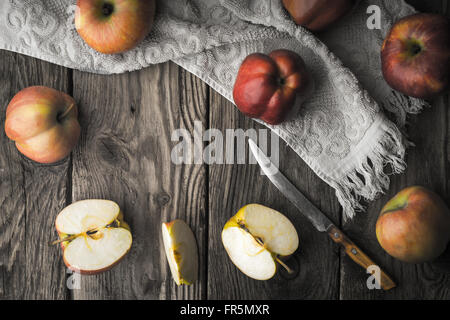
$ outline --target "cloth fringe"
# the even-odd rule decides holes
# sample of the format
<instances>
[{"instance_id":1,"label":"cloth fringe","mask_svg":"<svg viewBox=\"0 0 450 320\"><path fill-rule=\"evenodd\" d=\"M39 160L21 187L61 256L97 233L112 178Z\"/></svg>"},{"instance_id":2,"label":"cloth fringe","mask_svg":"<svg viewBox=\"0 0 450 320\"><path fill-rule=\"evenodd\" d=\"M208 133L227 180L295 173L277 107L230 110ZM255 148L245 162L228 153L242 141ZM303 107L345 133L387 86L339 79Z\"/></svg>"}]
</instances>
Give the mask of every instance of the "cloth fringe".
<instances>
[{"instance_id":1,"label":"cloth fringe","mask_svg":"<svg viewBox=\"0 0 450 320\"><path fill-rule=\"evenodd\" d=\"M357 211L363 211L365 208L361 202L362 200L371 201L378 197L388 189L390 181L389 175L401 173L406 169L405 156L407 148L412 145L402 134L393 122L387 121L385 131L382 137L362 162L352 170L342 179L333 186L336 190L336 195L343 208L344 218L345 221L354 217ZM390 167L391 172L386 172L386 166Z\"/></svg>"},{"instance_id":2,"label":"cloth fringe","mask_svg":"<svg viewBox=\"0 0 450 320\"><path fill-rule=\"evenodd\" d=\"M418 114L426 107L430 107L430 104L424 100L406 96L397 91L392 90L388 98L385 102L381 103L382 108L390 113L395 115L395 121L397 125L401 128L405 127L407 123L407 116L410 114Z\"/></svg>"}]
</instances>

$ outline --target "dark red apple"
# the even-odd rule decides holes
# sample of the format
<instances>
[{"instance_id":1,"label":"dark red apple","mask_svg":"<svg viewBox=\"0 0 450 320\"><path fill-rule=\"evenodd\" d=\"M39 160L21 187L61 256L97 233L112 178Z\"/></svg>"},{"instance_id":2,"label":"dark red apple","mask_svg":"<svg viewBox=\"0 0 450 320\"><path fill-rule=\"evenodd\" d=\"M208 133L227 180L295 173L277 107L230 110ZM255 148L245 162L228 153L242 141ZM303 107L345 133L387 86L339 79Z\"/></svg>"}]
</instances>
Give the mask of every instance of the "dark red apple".
<instances>
[{"instance_id":1,"label":"dark red apple","mask_svg":"<svg viewBox=\"0 0 450 320\"><path fill-rule=\"evenodd\" d=\"M98 52L109 54L119 53L130 50L139 44L151 30L153 24L155 12L155 0L78 0L75 18L75 23L77 31L87 44Z\"/></svg>"},{"instance_id":2,"label":"dark red apple","mask_svg":"<svg viewBox=\"0 0 450 320\"><path fill-rule=\"evenodd\" d=\"M260 119L271 125L279 124L285 120L287 116L294 106L297 95L303 93L307 90L310 78L303 60L299 55L294 52L287 50L277 50L267 55L259 53L255 53L250 55L245 59L240 67L234 87L233 93L234 101L241 112L250 117Z\"/></svg>"},{"instance_id":3,"label":"dark red apple","mask_svg":"<svg viewBox=\"0 0 450 320\"><path fill-rule=\"evenodd\" d=\"M35 86L24 89L15 95L9 104L6 111L5 131L7 136L14 141L18 150L27 157L37 162L44 163L54 163L64 158L68 155L76 144L80 135L80 127L77 118L77 107L73 98L66 94L51 88L40 86Z\"/></svg>"},{"instance_id":4,"label":"dark red apple","mask_svg":"<svg viewBox=\"0 0 450 320\"><path fill-rule=\"evenodd\" d=\"M402 261L413 263L420 263L430 261L436 258L443 253L450 239L450 211L442 199L435 193L422 187L415 186L404 189L400 192L385 205L381 212L376 225L376 235L380 244L388 254Z\"/></svg>"},{"instance_id":5,"label":"dark red apple","mask_svg":"<svg viewBox=\"0 0 450 320\"><path fill-rule=\"evenodd\" d=\"M449 21L446 17L436 14L429 14L421 13L406 17L398 21L392 28L384 41L381 51L382 70L385 79L392 88L409 96L420 98L430 98L445 91L449 84L450 52L450 26Z\"/></svg>"},{"instance_id":6,"label":"dark red apple","mask_svg":"<svg viewBox=\"0 0 450 320\"><path fill-rule=\"evenodd\" d=\"M320 31L326 28L349 12L354 6L357 1L355 0L282 0L283 5L297 24L305 27L312 31Z\"/></svg>"}]
</instances>

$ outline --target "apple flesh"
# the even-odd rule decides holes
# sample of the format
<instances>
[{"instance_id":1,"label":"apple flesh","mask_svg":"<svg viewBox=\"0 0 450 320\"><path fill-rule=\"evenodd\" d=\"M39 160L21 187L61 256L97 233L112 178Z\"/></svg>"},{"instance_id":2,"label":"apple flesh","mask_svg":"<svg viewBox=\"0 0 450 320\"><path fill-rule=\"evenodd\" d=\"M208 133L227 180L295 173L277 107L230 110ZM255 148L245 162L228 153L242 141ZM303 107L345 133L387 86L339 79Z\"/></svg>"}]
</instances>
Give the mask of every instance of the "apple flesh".
<instances>
[{"instance_id":1,"label":"apple flesh","mask_svg":"<svg viewBox=\"0 0 450 320\"><path fill-rule=\"evenodd\" d=\"M234 102L241 112L250 117L260 119L271 125L277 125L284 121L294 106L297 96L307 92L310 81L310 77L303 60L299 55L294 52L287 50L276 50L268 55L257 53L249 55L241 64L233 90L233 94Z\"/></svg>"},{"instance_id":2,"label":"apple flesh","mask_svg":"<svg viewBox=\"0 0 450 320\"><path fill-rule=\"evenodd\" d=\"M114 54L124 52L130 50L138 45L150 31L153 24L155 12L155 0L78 0L75 21L76 28L79 34L89 46L99 52L107 54Z\"/></svg>"},{"instance_id":3,"label":"apple flesh","mask_svg":"<svg viewBox=\"0 0 450 320\"><path fill-rule=\"evenodd\" d=\"M55 243L61 243L64 262L68 268L82 274L96 274L110 269L122 259L131 248L132 240L132 236L128 224L123 221L123 216L118 205L115 202L107 200L91 199L76 202L63 209L58 215L56 219L55 224L60 240Z\"/></svg>"},{"instance_id":4,"label":"apple flesh","mask_svg":"<svg viewBox=\"0 0 450 320\"><path fill-rule=\"evenodd\" d=\"M441 93L447 89L449 84L450 54L450 26L449 21L446 17L436 14L429 14L421 13L406 17L398 21L392 28L384 41L381 51L382 70L384 78L392 88L409 96L420 98L431 98Z\"/></svg>"},{"instance_id":5,"label":"apple flesh","mask_svg":"<svg viewBox=\"0 0 450 320\"><path fill-rule=\"evenodd\" d=\"M78 141L80 134L80 127L77 118L78 114L76 104L73 98L66 94L58 91L54 89L41 86L34 86L23 89L13 97L8 106L6 112L5 131L7 136L14 141L18 150L27 157L37 162L44 163L54 163L68 156Z\"/></svg>"},{"instance_id":6,"label":"apple flesh","mask_svg":"<svg viewBox=\"0 0 450 320\"><path fill-rule=\"evenodd\" d=\"M437 194L422 187L414 186L405 189L400 192L385 205L381 212L376 224L376 235L380 244L385 251L392 256L402 261L413 263L421 263L433 260L443 253L450 239L450 211L444 202Z\"/></svg>"},{"instance_id":7,"label":"apple flesh","mask_svg":"<svg viewBox=\"0 0 450 320\"><path fill-rule=\"evenodd\" d=\"M277 258L280 256L288 256L292 254L297 250L299 242L298 235L292 223L282 214L270 208L257 204L250 204L240 209L237 214L230 219L223 228L222 235L222 242L231 260L243 273L252 278L258 280L267 280L273 277L277 270L277 262L286 267L282 261Z\"/></svg>"},{"instance_id":8,"label":"apple flesh","mask_svg":"<svg viewBox=\"0 0 450 320\"><path fill-rule=\"evenodd\" d=\"M171 222L162 224L162 234L165 251L172 275L177 285L185 284L189 285L194 283L197 279L198 275L198 250L194 234L188 225L183 221L178 219Z\"/></svg>"},{"instance_id":9,"label":"apple flesh","mask_svg":"<svg viewBox=\"0 0 450 320\"><path fill-rule=\"evenodd\" d=\"M312 31L322 31L345 15L354 7L356 0L335 0L331 1L327 0L282 0L283 5L297 24L305 27Z\"/></svg>"}]
</instances>

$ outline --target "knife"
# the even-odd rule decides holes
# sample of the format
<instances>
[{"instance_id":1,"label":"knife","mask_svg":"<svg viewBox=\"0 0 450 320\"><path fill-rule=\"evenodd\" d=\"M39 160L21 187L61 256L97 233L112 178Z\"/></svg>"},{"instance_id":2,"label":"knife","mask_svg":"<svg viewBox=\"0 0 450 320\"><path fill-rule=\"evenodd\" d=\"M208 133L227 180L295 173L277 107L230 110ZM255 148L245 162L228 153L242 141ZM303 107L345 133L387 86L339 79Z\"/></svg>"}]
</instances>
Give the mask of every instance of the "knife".
<instances>
[{"instance_id":1,"label":"knife","mask_svg":"<svg viewBox=\"0 0 450 320\"><path fill-rule=\"evenodd\" d=\"M333 222L314 205L286 178L255 143L251 138L248 141L251 150L262 170L270 180L280 191L285 196L296 206L303 215L305 215L318 231L327 233L335 243L340 244L344 249L347 255L355 262L366 270L369 266L376 265L369 257L346 236L340 229L335 226ZM385 290L393 289L396 285L390 277L380 268L380 285Z\"/></svg>"}]
</instances>

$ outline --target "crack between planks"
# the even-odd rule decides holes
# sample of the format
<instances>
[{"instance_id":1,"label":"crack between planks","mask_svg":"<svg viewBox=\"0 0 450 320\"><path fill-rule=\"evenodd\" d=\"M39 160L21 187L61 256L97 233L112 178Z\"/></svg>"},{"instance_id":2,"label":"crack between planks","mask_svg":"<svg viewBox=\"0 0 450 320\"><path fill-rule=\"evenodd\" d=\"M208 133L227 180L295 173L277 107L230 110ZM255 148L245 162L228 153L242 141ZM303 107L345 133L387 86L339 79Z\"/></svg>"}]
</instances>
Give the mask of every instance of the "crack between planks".
<instances>
[{"instance_id":1,"label":"crack between planks","mask_svg":"<svg viewBox=\"0 0 450 320\"><path fill-rule=\"evenodd\" d=\"M449 192L448 187L448 183L449 163L448 165L449 160L448 155L449 157L449 139L449 130L448 126L449 122L449 116L448 107L447 107L450 103L450 94L446 94L443 98L444 112L444 117L443 117L445 124L445 131L443 144L444 153L445 157L444 162L444 172L445 176L444 183L444 191L447 198L448 198Z\"/></svg>"},{"instance_id":2,"label":"crack between planks","mask_svg":"<svg viewBox=\"0 0 450 320\"><path fill-rule=\"evenodd\" d=\"M204 299L207 300L208 298L208 281L209 259L209 232L210 224L209 226L210 216L210 193L210 187L209 189L210 183L210 165L207 163L205 163L205 212L206 210L205 218L205 222L206 226L205 230L205 241L206 245L205 254L206 259L205 268L205 278L203 291L204 293ZM210 93L212 89L208 85L206 92L206 115L205 113L207 131L211 127L210 110L211 103L210 98Z\"/></svg>"},{"instance_id":3,"label":"crack between planks","mask_svg":"<svg viewBox=\"0 0 450 320\"><path fill-rule=\"evenodd\" d=\"M73 165L73 150L69 156L69 160L68 164L67 173L66 192L65 197L65 206L71 204L72 200L73 180L72 182L73 175L72 177ZM72 69L68 69L67 80L68 94L73 97L74 90L73 71ZM67 268L65 271L65 284L66 296L67 300L74 300L74 295L72 291L68 288L67 283L71 275L67 273Z\"/></svg>"},{"instance_id":4,"label":"crack between planks","mask_svg":"<svg viewBox=\"0 0 450 320\"><path fill-rule=\"evenodd\" d=\"M26 186L26 182L25 167L23 163L23 158L20 163L21 163L22 173L22 186L24 194L24 213L25 221L24 225L25 233L25 237L27 237L27 224L28 206L27 191ZM27 240L26 238L24 242L25 244L25 254L26 260L24 261L27 261ZM26 280L29 279L29 274L28 276L27 268L25 268L26 274ZM23 296L24 299L26 297L25 296L24 292L22 292Z\"/></svg>"}]
</instances>

